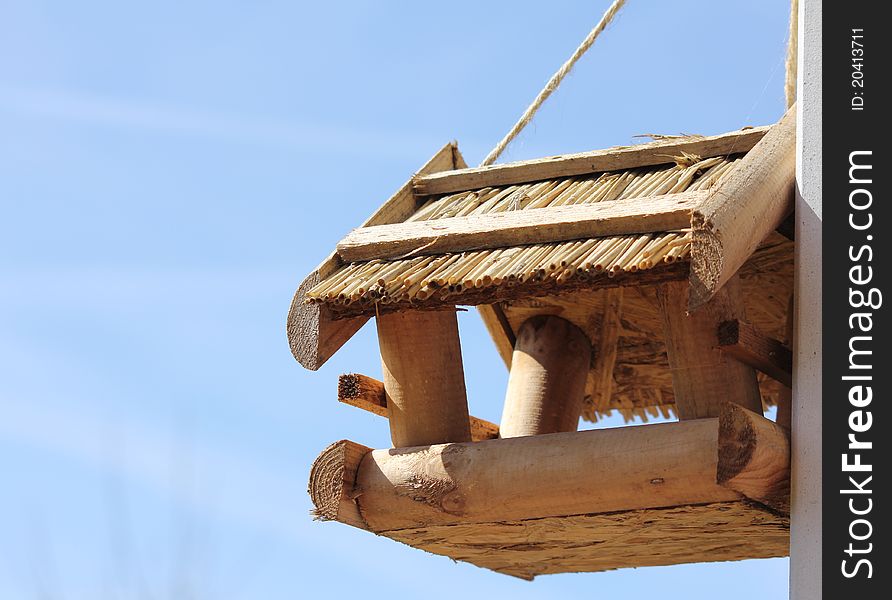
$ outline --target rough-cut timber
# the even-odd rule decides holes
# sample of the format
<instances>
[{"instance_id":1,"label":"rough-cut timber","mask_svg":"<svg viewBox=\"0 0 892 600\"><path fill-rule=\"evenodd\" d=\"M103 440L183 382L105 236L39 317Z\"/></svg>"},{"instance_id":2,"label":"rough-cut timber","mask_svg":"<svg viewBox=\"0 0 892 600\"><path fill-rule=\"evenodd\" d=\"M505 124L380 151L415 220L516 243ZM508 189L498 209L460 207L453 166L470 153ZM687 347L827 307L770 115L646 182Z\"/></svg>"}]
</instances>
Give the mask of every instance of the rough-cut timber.
<instances>
[{"instance_id":1,"label":"rough-cut timber","mask_svg":"<svg viewBox=\"0 0 892 600\"><path fill-rule=\"evenodd\" d=\"M322 453L312 471L330 473L330 480L314 475L310 490L320 516L340 520L361 527L414 546L526 579L539 574L786 555L788 523L783 502L789 463L789 442L785 430L762 417L731 405L717 418L651 425L412 448L368 451L358 444L352 453L335 444ZM353 481L344 473L356 473Z\"/></svg>"},{"instance_id":2,"label":"rough-cut timber","mask_svg":"<svg viewBox=\"0 0 892 600\"><path fill-rule=\"evenodd\" d=\"M541 315L528 320L519 328L512 361L500 429L501 437L505 438L576 431L582 410L587 375L591 365L591 344L584 332L567 320L551 315Z\"/></svg>"},{"instance_id":3,"label":"rough-cut timber","mask_svg":"<svg viewBox=\"0 0 892 600\"><path fill-rule=\"evenodd\" d=\"M501 573L529 580L544 574L603 571L623 568L778 557L789 555L789 519L752 503L739 501L600 514L464 525L436 526L387 532L383 535L416 548L469 563Z\"/></svg>"},{"instance_id":4,"label":"rough-cut timber","mask_svg":"<svg viewBox=\"0 0 892 600\"><path fill-rule=\"evenodd\" d=\"M496 186L608 171L615 171L666 163L684 152L704 158L747 152L765 135L770 127L756 127L714 136L702 137L671 138L634 146L618 147L583 153L556 156L484 167L462 169L451 174L420 175L414 179L415 193L419 195L431 195Z\"/></svg>"},{"instance_id":5,"label":"rough-cut timber","mask_svg":"<svg viewBox=\"0 0 892 600\"><path fill-rule=\"evenodd\" d=\"M718 331L718 346L723 352L779 381L788 388L792 386L792 353L786 346L779 341L763 335L750 324L738 319L721 322Z\"/></svg>"},{"instance_id":6,"label":"rough-cut timber","mask_svg":"<svg viewBox=\"0 0 892 600\"><path fill-rule=\"evenodd\" d=\"M666 283L657 290L664 323L665 340L672 377L676 408L680 419L695 419L718 416L722 402L729 401L761 414L762 402L756 374L753 368L727 355L718 349L718 327L721 322L744 317L743 302L738 290L738 279L733 279L699 310L692 313L687 313L688 285L677 282Z\"/></svg>"},{"instance_id":7,"label":"rough-cut timber","mask_svg":"<svg viewBox=\"0 0 892 600\"><path fill-rule=\"evenodd\" d=\"M373 378L361 374L354 373L341 375L338 382L338 401L361 409L383 417L388 417L386 394L384 383ZM471 416L469 420L472 441L479 441L487 439L494 439L499 437L499 430L498 426L488 421Z\"/></svg>"},{"instance_id":8,"label":"rough-cut timber","mask_svg":"<svg viewBox=\"0 0 892 600\"><path fill-rule=\"evenodd\" d=\"M320 520L334 520L366 530L366 524L355 501L354 484L359 466L364 456L371 452L370 448L348 440L342 440L332 444L324 450L314 462L311 468L308 490L314 505L313 516Z\"/></svg>"},{"instance_id":9,"label":"rough-cut timber","mask_svg":"<svg viewBox=\"0 0 892 600\"><path fill-rule=\"evenodd\" d=\"M723 406L720 421L717 482L784 514L789 515L790 473L790 446L788 430L772 421L728 402Z\"/></svg>"},{"instance_id":10,"label":"rough-cut timber","mask_svg":"<svg viewBox=\"0 0 892 600\"><path fill-rule=\"evenodd\" d=\"M456 312L450 311L409 311L379 315L376 319L386 395L387 410L393 444L396 448L451 442L465 442L471 440L468 409Z\"/></svg>"},{"instance_id":11,"label":"rough-cut timber","mask_svg":"<svg viewBox=\"0 0 892 600\"><path fill-rule=\"evenodd\" d=\"M705 304L737 271L752 254L761 242L780 225L793 209L793 194L795 171L795 145L796 107L794 104L785 115L743 159L735 170L711 190L707 200L694 213L692 220L693 231L690 308L695 309Z\"/></svg>"},{"instance_id":12,"label":"rough-cut timber","mask_svg":"<svg viewBox=\"0 0 892 600\"><path fill-rule=\"evenodd\" d=\"M687 228L691 223L691 213L702 204L709 192L700 190L659 196L496 213L391 224L353 229L337 246L337 252L344 261L354 262L429 254L453 253L481 249L519 246L627 234L672 231Z\"/></svg>"},{"instance_id":13,"label":"rough-cut timber","mask_svg":"<svg viewBox=\"0 0 892 600\"><path fill-rule=\"evenodd\" d=\"M311 370L317 370L367 322L368 316L334 319L332 313L324 306L304 303L306 293L335 271L343 264L337 254L333 253L305 278L298 288L291 303L286 327L291 351L300 364ZM417 207L410 180L366 221L362 226L372 226L401 222L413 214ZM454 142L442 147L418 172L429 173L460 168L465 165Z\"/></svg>"},{"instance_id":14,"label":"rough-cut timber","mask_svg":"<svg viewBox=\"0 0 892 600\"><path fill-rule=\"evenodd\" d=\"M362 493L356 498L368 526L375 532L435 525L478 523L740 500L741 494L716 483L719 419L703 419L694 421L524 437L398 449L374 450L359 466L355 485Z\"/></svg>"}]
</instances>

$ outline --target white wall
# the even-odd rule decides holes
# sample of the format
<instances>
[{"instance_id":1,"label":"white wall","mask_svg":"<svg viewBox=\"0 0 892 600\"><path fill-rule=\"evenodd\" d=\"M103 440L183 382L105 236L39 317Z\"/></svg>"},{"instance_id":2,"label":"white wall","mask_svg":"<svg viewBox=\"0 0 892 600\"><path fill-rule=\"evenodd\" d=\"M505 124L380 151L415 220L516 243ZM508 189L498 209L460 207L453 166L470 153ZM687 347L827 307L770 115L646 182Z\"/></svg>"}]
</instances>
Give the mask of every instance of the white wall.
<instances>
[{"instance_id":1,"label":"white wall","mask_svg":"<svg viewBox=\"0 0 892 600\"><path fill-rule=\"evenodd\" d=\"M822 352L821 310L822 298L821 255L822 233L822 196L821 181L822 159L822 76L821 50L822 10L820 0L801 0L799 10L799 33L796 225L795 342L793 407L792 420L792 503L791 528L790 597L794 600L817 600L821 598L822 540L821 461L822 445L822 385L821 374Z\"/></svg>"}]
</instances>

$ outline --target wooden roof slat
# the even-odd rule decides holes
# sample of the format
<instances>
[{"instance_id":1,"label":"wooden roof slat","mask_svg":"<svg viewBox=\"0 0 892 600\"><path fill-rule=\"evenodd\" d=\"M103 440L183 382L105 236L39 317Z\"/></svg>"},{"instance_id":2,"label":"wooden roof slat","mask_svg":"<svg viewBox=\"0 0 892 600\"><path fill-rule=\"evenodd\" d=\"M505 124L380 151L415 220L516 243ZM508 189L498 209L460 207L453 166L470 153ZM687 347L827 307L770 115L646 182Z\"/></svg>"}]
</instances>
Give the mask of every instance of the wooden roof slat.
<instances>
[{"instance_id":1,"label":"wooden roof slat","mask_svg":"<svg viewBox=\"0 0 892 600\"><path fill-rule=\"evenodd\" d=\"M705 190L659 196L544 208L401 223L355 229L337 244L337 253L347 262L400 258L410 254L439 254L472 250L557 242L606 236L679 230L690 227L690 215L707 197Z\"/></svg>"},{"instance_id":2,"label":"wooden roof slat","mask_svg":"<svg viewBox=\"0 0 892 600\"><path fill-rule=\"evenodd\" d=\"M450 172L416 176L413 180L415 194L419 196L440 194L556 178L602 172L623 170L672 162L672 157L684 152L705 158L746 152L753 148L769 130L771 126L760 126L712 136L663 139L649 143L624 147L617 147L582 153L562 155L474 168L461 169Z\"/></svg>"}]
</instances>

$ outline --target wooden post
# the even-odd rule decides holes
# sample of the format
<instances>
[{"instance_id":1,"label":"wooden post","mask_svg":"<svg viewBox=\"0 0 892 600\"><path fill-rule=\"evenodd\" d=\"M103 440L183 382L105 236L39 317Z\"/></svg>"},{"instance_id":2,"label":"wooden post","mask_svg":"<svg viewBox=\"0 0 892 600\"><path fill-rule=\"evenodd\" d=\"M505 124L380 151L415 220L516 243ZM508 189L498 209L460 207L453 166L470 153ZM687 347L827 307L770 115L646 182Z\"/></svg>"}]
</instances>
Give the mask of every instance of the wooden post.
<instances>
[{"instance_id":1,"label":"wooden post","mask_svg":"<svg viewBox=\"0 0 892 600\"><path fill-rule=\"evenodd\" d=\"M745 318L743 306L737 290L738 284L736 275L722 287L709 302L691 314L687 313L689 284L678 282L667 283L659 288L658 293L663 319L668 358L672 374L677 413L680 420L719 416L722 401L730 401L762 416L761 398L755 370L718 350L718 326L723 321Z\"/></svg>"},{"instance_id":2,"label":"wooden post","mask_svg":"<svg viewBox=\"0 0 892 600\"><path fill-rule=\"evenodd\" d=\"M395 447L419 446L442 443L471 441L469 417L456 313L452 311L407 311L380 315L376 318L392 442Z\"/></svg>"},{"instance_id":3,"label":"wooden post","mask_svg":"<svg viewBox=\"0 0 892 600\"><path fill-rule=\"evenodd\" d=\"M591 363L591 345L585 333L565 319L548 314L529 318L521 327L517 335L500 429L501 437L506 438L552 433L576 431L584 399L586 379Z\"/></svg>"}]
</instances>

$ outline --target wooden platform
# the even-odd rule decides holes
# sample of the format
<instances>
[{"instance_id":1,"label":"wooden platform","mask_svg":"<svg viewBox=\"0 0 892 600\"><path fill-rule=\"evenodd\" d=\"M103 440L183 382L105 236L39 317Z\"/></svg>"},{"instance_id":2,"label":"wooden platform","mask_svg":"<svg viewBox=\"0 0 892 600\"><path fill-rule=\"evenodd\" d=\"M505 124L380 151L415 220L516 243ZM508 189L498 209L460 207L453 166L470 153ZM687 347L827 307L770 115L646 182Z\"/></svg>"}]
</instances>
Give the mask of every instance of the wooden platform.
<instances>
[{"instance_id":1,"label":"wooden platform","mask_svg":"<svg viewBox=\"0 0 892 600\"><path fill-rule=\"evenodd\" d=\"M789 519L758 504L745 501L596 514L479 524L426 527L383 533L389 538L429 552L469 563L501 573L526 579L545 574L603 571L630 567L657 566L699 562L711 562L788 556L789 550Z\"/></svg>"},{"instance_id":2,"label":"wooden platform","mask_svg":"<svg viewBox=\"0 0 892 600\"><path fill-rule=\"evenodd\" d=\"M318 520L336 520L435 553L524 579L548 573L595 571L632 567L784 556L788 553L789 440L787 432L772 421L728 403L719 417L663 424L377 451L346 440L331 445L317 459L312 468L309 488Z\"/></svg>"}]
</instances>

